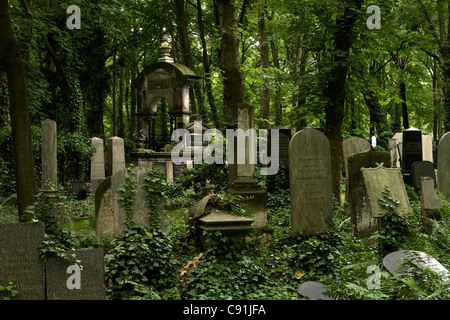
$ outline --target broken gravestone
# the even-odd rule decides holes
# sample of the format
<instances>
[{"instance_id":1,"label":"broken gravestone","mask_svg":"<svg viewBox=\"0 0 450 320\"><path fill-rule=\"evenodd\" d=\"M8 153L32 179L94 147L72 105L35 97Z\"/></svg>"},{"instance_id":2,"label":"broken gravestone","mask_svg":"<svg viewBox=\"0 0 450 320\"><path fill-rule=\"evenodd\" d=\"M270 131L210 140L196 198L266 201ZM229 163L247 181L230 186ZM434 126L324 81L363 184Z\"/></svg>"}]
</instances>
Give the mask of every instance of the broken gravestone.
<instances>
[{"instance_id":1,"label":"broken gravestone","mask_svg":"<svg viewBox=\"0 0 450 320\"><path fill-rule=\"evenodd\" d=\"M299 286L297 293L302 296L307 297L311 300L333 300L333 299L329 297L325 294L326 290L325 287L326 286L321 283L314 281L306 281Z\"/></svg>"}]
</instances>

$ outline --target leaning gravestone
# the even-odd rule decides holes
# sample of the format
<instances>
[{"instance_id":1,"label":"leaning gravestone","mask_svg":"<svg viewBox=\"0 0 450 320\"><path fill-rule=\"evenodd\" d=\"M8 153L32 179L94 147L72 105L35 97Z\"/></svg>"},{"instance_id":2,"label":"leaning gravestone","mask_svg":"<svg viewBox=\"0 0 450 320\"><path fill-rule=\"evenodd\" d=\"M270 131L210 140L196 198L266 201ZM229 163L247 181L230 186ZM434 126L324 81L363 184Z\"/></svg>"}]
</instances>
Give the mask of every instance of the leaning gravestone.
<instances>
[{"instance_id":1,"label":"leaning gravestone","mask_svg":"<svg viewBox=\"0 0 450 320\"><path fill-rule=\"evenodd\" d=\"M20 293L14 298L20 300L45 300L45 273L44 262L39 256L38 247L44 239L44 225L41 223L15 223L17 224L0 225L0 285L7 286L11 280L15 287ZM0 299L4 296L0 292Z\"/></svg>"},{"instance_id":2,"label":"leaning gravestone","mask_svg":"<svg viewBox=\"0 0 450 320\"><path fill-rule=\"evenodd\" d=\"M420 194L422 213L424 217L440 220L440 214L438 210L442 209L442 205L436 193L435 188L434 181L432 177L421 177L421 190Z\"/></svg>"},{"instance_id":3,"label":"leaning gravestone","mask_svg":"<svg viewBox=\"0 0 450 320\"><path fill-rule=\"evenodd\" d=\"M381 164L387 167L390 167L390 153L378 152L370 150L365 152L352 155L348 160L348 170L349 174L347 182L346 197L349 203L348 214L351 218L352 227L352 231L355 236L359 238L369 238L374 232L378 230L379 224L378 220L372 216L371 212L366 188L362 174L361 168L374 168Z\"/></svg>"},{"instance_id":4,"label":"leaning gravestone","mask_svg":"<svg viewBox=\"0 0 450 320\"><path fill-rule=\"evenodd\" d=\"M330 216L332 209L331 165L330 145L328 140L325 135L318 130L314 129L305 129L296 133L293 137L289 145L290 188L291 202L291 230L296 233L301 231L306 236L324 232L328 226L326 220Z\"/></svg>"},{"instance_id":5,"label":"leaning gravestone","mask_svg":"<svg viewBox=\"0 0 450 320\"><path fill-rule=\"evenodd\" d=\"M68 252L70 254L75 254L77 260L81 261L76 264L70 260L55 256L48 257L46 261L46 269L47 279L46 284L47 296L47 300L106 300L106 292L104 279L104 254L102 249L90 249L88 250L79 250Z\"/></svg>"},{"instance_id":6,"label":"leaning gravestone","mask_svg":"<svg viewBox=\"0 0 450 320\"><path fill-rule=\"evenodd\" d=\"M363 168L361 169L368 196L370 211L373 217L381 217L387 210L387 208L379 204L379 200L383 198L383 192L387 187L390 191L390 197L400 202L394 209L400 214L405 215L413 213L405 187L401 173L398 168L385 168L380 166L376 168Z\"/></svg>"},{"instance_id":7,"label":"leaning gravestone","mask_svg":"<svg viewBox=\"0 0 450 320\"><path fill-rule=\"evenodd\" d=\"M405 260L408 260L419 268L428 268L441 275L442 279L445 281L449 280L450 273L442 264L430 255L424 252L413 250L402 250L393 252L385 256L383 260L383 264L388 271L395 277L399 277L410 276L416 271L412 266L408 266Z\"/></svg>"},{"instance_id":8,"label":"leaning gravestone","mask_svg":"<svg viewBox=\"0 0 450 320\"><path fill-rule=\"evenodd\" d=\"M434 186L436 187L436 180L434 168L434 164L432 162L428 161L417 161L412 164L411 171L411 177L412 185L416 190L420 190L420 181L421 177L430 177L432 178L434 182Z\"/></svg>"},{"instance_id":9,"label":"leaning gravestone","mask_svg":"<svg viewBox=\"0 0 450 320\"><path fill-rule=\"evenodd\" d=\"M348 161L347 161L349 157L355 154L364 152L370 150L370 142L362 138L357 137L353 137L348 139L347 139L342 142L343 156L345 175L348 179Z\"/></svg>"},{"instance_id":10,"label":"leaning gravestone","mask_svg":"<svg viewBox=\"0 0 450 320\"><path fill-rule=\"evenodd\" d=\"M438 190L444 194L448 199L450 196L450 133L448 132L443 135L439 141L438 148L438 164L437 175Z\"/></svg>"},{"instance_id":11,"label":"leaning gravestone","mask_svg":"<svg viewBox=\"0 0 450 320\"><path fill-rule=\"evenodd\" d=\"M104 238L111 240L115 238L114 211L112 201L111 180L111 176L102 181L95 192L95 229L97 238L100 240Z\"/></svg>"}]
</instances>

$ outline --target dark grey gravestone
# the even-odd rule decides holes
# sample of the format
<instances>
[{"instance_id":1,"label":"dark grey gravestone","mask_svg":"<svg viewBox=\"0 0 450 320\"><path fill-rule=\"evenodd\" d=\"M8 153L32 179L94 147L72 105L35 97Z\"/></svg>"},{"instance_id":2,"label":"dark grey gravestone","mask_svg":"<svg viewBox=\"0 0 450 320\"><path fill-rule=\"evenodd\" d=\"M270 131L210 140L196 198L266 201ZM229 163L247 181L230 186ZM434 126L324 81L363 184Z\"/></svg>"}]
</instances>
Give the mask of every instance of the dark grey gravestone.
<instances>
[{"instance_id":1,"label":"dark grey gravestone","mask_svg":"<svg viewBox=\"0 0 450 320\"><path fill-rule=\"evenodd\" d=\"M401 166L404 182L412 186L410 171L413 163L417 161L423 161L422 148L422 134L421 130L413 128L409 128L403 132L402 153Z\"/></svg>"},{"instance_id":2,"label":"dark grey gravestone","mask_svg":"<svg viewBox=\"0 0 450 320\"><path fill-rule=\"evenodd\" d=\"M160 161L156 162L153 162L152 170L157 170L162 171L164 176L167 176L167 169L166 162Z\"/></svg>"},{"instance_id":3,"label":"dark grey gravestone","mask_svg":"<svg viewBox=\"0 0 450 320\"><path fill-rule=\"evenodd\" d=\"M59 257L48 257L46 262L47 286L47 300L106 300L106 295L104 269L104 254L102 249L91 249L89 250L79 250L71 252L76 254L76 259L82 261L78 264L82 268L70 267L75 265L75 262Z\"/></svg>"},{"instance_id":4,"label":"dark grey gravestone","mask_svg":"<svg viewBox=\"0 0 450 320\"><path fill-rule=\"evenodd\" d=\"M173 177L175 181L180 175L181 177L182 170L187 168L187 167L185 163L179 164L175 164L174 162L173 167Z\"/></svg>"},{"instance_id":5,"label":"dark grey gravestone","mask_svg":"<svg viewBox=\"0 0 450 320\"><path fill-rule=\"evenodd\" d=\"M383 264L388 271L395 277L411 276L415 271L413 267L407 264L405 260L408 260L415 265L420 268L428 268L432 270L441 275L443 280L445 281L449 279L450 273L446 268L439 263L435 258L428 254L420 251L412 250L402 250L393 252L385 256L383 260Z\"/></svg>"},{"instance_id":6,"label":"dark grey gravestone","mask_svg":"<svg viewBox=\"0 0 450 320\"><path fill-rule=\"evenodd\" d=\"M297 293L302 296L307 297L311 300L334 300L326 295L325 294L325 290L326 292L325 286L321 283L313 281L309 281L302 283L299 287Z\"/></svg>"},{"instance_id":7,"label":"dark grey gravestone","mask_svg":"<svg viewBox=\"0 0 450 320\"><path fill-rule=\"evenodd\" d=\"M45 279L44 262L39 256L38 247L44 239L44 225L41 223L15 223L17 224L0 225L0 285L6 286L11 280L20 293L14 298L20 300L45 300ZM0 292L0 299L4 296Z\"/></svg>"},{"instance_id":8,"label":"dark grey gravestone","mask_svg":"<svg viewBox=\"0 0 450 320\"><path fill-rule=\"evenodd\" d=\"M412 164L411 171L411 176L412 186L418 191L421 187L421 177L432 177L434 181L434 187L437 187L436 178L434 169L434 165L432 162L428 161L417 161Z\"/></svg>"}]
</instances>

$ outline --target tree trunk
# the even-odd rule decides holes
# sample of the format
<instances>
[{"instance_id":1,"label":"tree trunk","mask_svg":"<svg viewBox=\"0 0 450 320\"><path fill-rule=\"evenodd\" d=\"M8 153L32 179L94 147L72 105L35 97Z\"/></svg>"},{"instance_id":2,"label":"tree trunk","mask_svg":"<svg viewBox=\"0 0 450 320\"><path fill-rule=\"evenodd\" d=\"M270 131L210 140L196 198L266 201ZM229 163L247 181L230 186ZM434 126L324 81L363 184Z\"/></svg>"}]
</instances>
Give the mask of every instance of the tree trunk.
<instances>
[{"instance_id":1,"label":"tree trunk","mask_svg":"<svg viewBox=\"0 0 450 320\"><path fill-rule=\"evenodd\" d=\"M113 126L112 137L116 136L117 132L116 123L117 123L116 118L116 80L117 76L116 67L117 67L116 62L116 52L114 52L113 57L113 71L112 96L112 122Z\"/></svg>"},{"instance_id":2,"label":"tree trunk","mask_svg":"<svg viewBox=\"0 0 450 320\"><path fill-rule=\"evenodd\" d=\"M34 203L37 190L34 162L32 138L30 117L28 107L28 96L24 66L21 56L20 49L14 37L9 11L9 5L7 0L0 0L0 36L0 63L6 71L8 83L11 122L14 159L14 164L16 183L18 203L19 220L24 221L29 220L24 214L24 210Z\"/></svg>"},{"instance_id":3,"label":"tree trunk","mask_svg":"<svg viewBox=\"0 0 450 320\"><path fill-rule=\"evenodd\" d=\"M123 113L124 92L124 84L123 69L119 71L119 94L117 106L118 108L119 124L118 137L125 138L124 118Z\"/></svg>"},{"instance_id":4,"label":"tree trunk","mask_svg":"<svg viewBox=\"0 0 450 320\"><path fill-rule=\"evenodd\" d=\"M205 38L205 34L203 22L203 16L201 4L201 0L197 0L197 19L199 30L200 37L202 45L202 53L203 63L205 75L205 85L207 93L208 101L212 114L215 127L220 129L221 126L212 90L211 77L210 67L209 63L207 47Z\"/></svg>"},{"instance_id":5,"label":"tree trunk","mask_svg":"<svg viewBox=\"0 0 450 320\"><path fill-rule=\"evenodd\" d=\"M346 89L345 84L347 76L349 50L352 44L353 36L353 28L358 16L358 12L363 2L362 0L354 0L350 1L346 1L343 15L336 20L336 30L334 34L333 42L335 49L333 68L331 71L331 75L324 93L327 99L325 107L326 119L325 133L330 143L331 151L331 157L332 189L335 197L340 203L340 170L341 158L342 136L342 126L344 115L344 105L346 93Z\"/></svg>"},{"instance_id":6,"label":"tree trunk","mask_svg":"<svg viewBox=\"0 0 450 320\"><path fill-rule=\"evenodd\" d=\"M262 93L262 108L263 126L264 130L269 128L269 124L268 120L270 115L270 82L267 75L267 70L269 67L269 47L267 43L267 39L265 27L265 16L264 12L265 8L263 1L260 1L258 9L258 37L260 48L260 54L261 62L263 70L264 81Z\"/></svg>"}]
</instances>

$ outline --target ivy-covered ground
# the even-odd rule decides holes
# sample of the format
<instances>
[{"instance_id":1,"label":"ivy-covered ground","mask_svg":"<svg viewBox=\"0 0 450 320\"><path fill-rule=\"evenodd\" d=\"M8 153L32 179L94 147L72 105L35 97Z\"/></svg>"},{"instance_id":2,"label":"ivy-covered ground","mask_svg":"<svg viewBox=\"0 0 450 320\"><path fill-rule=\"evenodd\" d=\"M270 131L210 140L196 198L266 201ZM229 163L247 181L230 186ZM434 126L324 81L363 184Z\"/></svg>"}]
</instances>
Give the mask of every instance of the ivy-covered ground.
<instances>
[{"instance_id":1,"label":"ivy-covered ground","mask_svg":"<svg viewBox=\"0 0 450 320\"><path fill-rule=\"evenodd\" d=\"M268 195L268 228L265 232L255 231L237 240L217 232L209 234L206 250L195 244L194 238L185 226L183 212L199 199L203 171L212 169L199 168L185 175L180 184L164 184L162 189L166 204L166 233L155 226L149 228L130 222L126 231L114 241L98 241L95 236L93 223L94 203L92 194L85 200L76 200L62 193L61 198L65 203L66 224L63 231L55 235L49 235L41 249L41 255L58 254L70 249L100 247L105 250L105 281L109 299L264 299L273 300L307 299L296 294L301 282L312 280L326 284L329 295L342 300L375 299L399 300L408 299L450 299L449 283L444 283L439 276L428 269L410 278L394 278L383 268L382 259L389 252L405 249L419 250L431 254L450 270L450 205L443 199L442 221L428 221L426 230L420 211L420 200L412 188L407 189L414 212L410 217L398 216L393 209L386 215L383 229L374 237L384 245L365 246L362 241L352 237L350 220L345 214L343 207L335 202L329 231L307 239L292 234L290 230L290 219L289 190L279 189L274 193ZM367 280L372 274L367 272L368 266L378 265L380 272L380 289L369 289ZM0 210L1 223L13 222L15 217L13 208L4 203ZM215 189L219 200L225 202L235 202L218 183ZM217 175L224 174L216 170ZM188 184L194 188L185 188Z\"/></svg>"}]
</instances>

